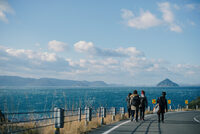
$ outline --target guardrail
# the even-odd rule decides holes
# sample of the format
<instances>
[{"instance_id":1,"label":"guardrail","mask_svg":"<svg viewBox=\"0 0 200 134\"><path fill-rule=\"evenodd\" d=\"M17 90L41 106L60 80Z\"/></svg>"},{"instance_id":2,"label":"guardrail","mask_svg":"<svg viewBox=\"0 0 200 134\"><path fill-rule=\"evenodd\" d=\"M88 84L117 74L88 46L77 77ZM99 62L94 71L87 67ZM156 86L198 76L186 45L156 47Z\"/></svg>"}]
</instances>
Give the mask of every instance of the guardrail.
<instances>
[{"instance_id":1,"label":"guardrail","mask_svg":"<svg viewBox=\"0 0 200 134\"><path fill-rule=\"evenodd\" d=\"M80 122L85 119L85 125L87 126L90 121L94 118L99 118L101 121L101 125L105 124L104 123L104 117L105 119L107 115L112 115L112 119L114 122L116 114L121 114L122 119L123 118L125 113L125 109L126 108L122 107L119 109L113 107L109 108L102 107L95 109L89 108L91 107L86 107L83 109L79 108L75 110L69 110L55 107L53 111L38 111L26 112L6 113L1 113L0 129L0 133L5 134L16 134L24 132L29 132L32 130L37 130L41 128L52 126L56 127L55 128L55 134L59 134L60 132L60 128L64 128L64 124L77 121ZM24 127L25 123L30 123L33 125L30 127Z\"/></svg>"},{"instance_id":2,"label":"guardrail","mask_svg":"<svg viewBox=\"0 0 200 134\"><path fill-rule=\"evenodd\" d=\"M108 114L112 116L112 121L115 121L115 117L117 114L121 114L120 115L123 120L125 113L125 108L123 107L117 108L113 107L105 108L107 107L102 107L95 109L89 107L74 109L74 110L59 108L55 107L54 110L50 111L38 111L24 112L2 113L0 110L0 134L16 134L25 132L29 132L28 133L32 130L37 130L41 128L49 127L50 126L54 126L55 128L55 134L59 134L60 132L60 128L63 128L65 123L76 122L74 121L80 122L85 119L85 125L87 126L89 122L93 120L93 118L97 118L100 119L100 124L102 125L104 124L104 120ZM177 111L181 111L183 107L179 106L178 104ZM27 122L32 124L30 127L24 126ZM148 106L147 111L151 112L150 111L150 106ZM198 105L196 105L196 109L199 109ZM171 111L171 104L169 108ZM188 109L187 105L185 108Z\"/></svg>"}]
</instances>

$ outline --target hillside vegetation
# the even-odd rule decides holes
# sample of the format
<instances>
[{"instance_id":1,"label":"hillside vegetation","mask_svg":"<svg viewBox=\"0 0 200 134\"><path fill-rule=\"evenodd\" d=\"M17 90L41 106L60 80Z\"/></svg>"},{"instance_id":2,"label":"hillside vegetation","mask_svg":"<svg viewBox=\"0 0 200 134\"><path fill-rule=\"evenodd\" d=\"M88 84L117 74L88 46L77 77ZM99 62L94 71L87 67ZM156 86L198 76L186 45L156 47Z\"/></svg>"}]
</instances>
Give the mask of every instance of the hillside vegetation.
<instances>
[{"instance_id":1,"label":"hillside vegetation","mask_svg":"<svg viewBox=\"0 0 200 134\"><path fill-rule=\"evenodd\" d=\"M200 96L198 97L196 97L198 98L192 101L188 104L189 108L193 109L197 108L196 107L197 104L199 108L200 106Z\"/></svg>"}]
</instances>

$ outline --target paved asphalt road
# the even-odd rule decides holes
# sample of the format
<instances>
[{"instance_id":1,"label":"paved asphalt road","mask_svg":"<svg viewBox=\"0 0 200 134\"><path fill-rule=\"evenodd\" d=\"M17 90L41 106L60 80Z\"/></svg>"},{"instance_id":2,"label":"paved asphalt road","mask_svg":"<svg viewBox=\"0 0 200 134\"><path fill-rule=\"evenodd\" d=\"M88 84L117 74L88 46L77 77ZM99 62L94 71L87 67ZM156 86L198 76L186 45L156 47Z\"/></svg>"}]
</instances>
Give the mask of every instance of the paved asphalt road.
<instances>
[{"instance_id":1,"label":"paved asphalt road","mask_svg":"<svg viewBox=\"0 0 200 134\"><path fill-rule=\"evenodd\" d=\"M96 129L90 132L89 134L115 134L200 134L200 111L191 111L187 112L176 112L166 113L165 116L165 122L163 123L158 123L156 114L150 115L147 116L145 121L134 122L130 122L130 120L121 121L113 124L111 125L107 125Z\"/></svg>"}]
</instances>

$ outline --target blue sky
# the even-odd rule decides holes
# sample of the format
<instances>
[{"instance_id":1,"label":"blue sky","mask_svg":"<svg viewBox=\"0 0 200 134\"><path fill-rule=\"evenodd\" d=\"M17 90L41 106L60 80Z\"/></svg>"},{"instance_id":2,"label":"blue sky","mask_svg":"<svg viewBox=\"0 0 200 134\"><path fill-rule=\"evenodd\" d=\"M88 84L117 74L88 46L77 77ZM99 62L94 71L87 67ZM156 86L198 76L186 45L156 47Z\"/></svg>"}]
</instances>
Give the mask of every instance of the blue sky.
<instances>
[{"instance_id":1,"label":"blue sky","mask_svg":"<svg viewBox=\"0 0 200 134\"><path fill-rule=\"evenodd\" d=\"M94 81L97 80L102 80L108 83L116 83L128 85L154 85L163 79L168 78L180 84L200 84L200 62L199 58L200 42L199 38L200 30L200 2L196 0L168 0L170 1L156 0L147 1L141 0L121 0L117 1L113 0L83 0L85 1L77 0L19 0L15 1L9 0L0 0L0 75L13 75L38 78L47 77L63 79L84 80Z\"/></svg>"}]
</instances>

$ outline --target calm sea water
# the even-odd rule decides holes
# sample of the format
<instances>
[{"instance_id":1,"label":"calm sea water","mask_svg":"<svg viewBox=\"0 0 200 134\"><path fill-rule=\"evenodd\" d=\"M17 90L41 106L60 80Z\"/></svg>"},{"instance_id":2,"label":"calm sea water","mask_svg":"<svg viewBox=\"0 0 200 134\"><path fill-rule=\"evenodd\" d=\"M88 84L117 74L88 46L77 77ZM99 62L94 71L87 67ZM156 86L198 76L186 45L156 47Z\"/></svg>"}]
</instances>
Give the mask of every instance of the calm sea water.
<instances>
[{"instance_id":1,"label":"calm sea water","mask_svg":"<svg viewBox=\"0 0 200 134\"><path fill-rule=\"evenodd\" d=\"M109 107L126 107L125 99L129 92L133 92L136 88L140 94L142 89L144 90L148 99L149 106L153 107L152 99L157 99L161 95L162 91L166 91L167 95L166 98L171 100L172 104L171 103L172 108L176 108L178 105L185 106L185 100L189 100L189 102L197 98L200 94L200 87L175 87L171 88L149 87L88 87L46 87L0 87L0 109L5 112L33 111L40 110L40 111L47 110L52 110L56 106L70 109L75 108L89 106L95 108L102 106Z\"/></svg>"}]
</instances>

